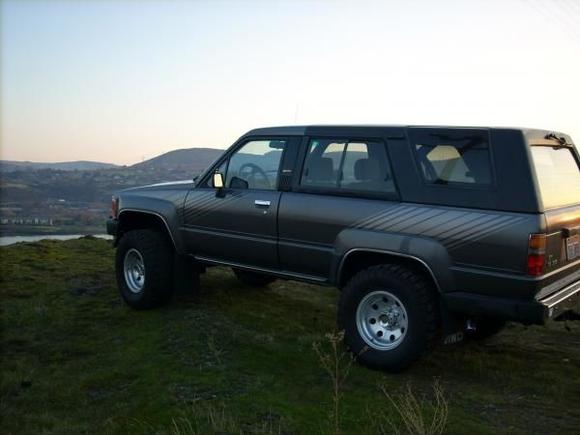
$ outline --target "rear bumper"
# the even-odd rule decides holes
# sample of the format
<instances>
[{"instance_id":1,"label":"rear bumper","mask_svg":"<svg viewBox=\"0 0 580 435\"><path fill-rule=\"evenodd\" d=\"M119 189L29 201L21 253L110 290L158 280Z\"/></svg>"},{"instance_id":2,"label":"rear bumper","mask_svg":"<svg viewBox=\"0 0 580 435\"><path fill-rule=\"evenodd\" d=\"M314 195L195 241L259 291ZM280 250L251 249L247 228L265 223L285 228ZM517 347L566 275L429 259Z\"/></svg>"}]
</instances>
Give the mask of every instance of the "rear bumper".
<instances>
[{"instance_id":1,"label":"rear bumper","mask_svg":"<svg viewBox=\"0 0 580 435\"><path fill-rule=\"evenodd\" d=\"M578 281L561 290L542 298L538 302L546 308L547 313L547 317L557 317L562 313L578 306L578 301L580 301L580 281Z\"/></svg>"},{"instance_id":2,"label":"rear bumper","mask_svg":"<svg viewBox=\"0 0 580 435\"><path fill-rule=\"evenodd\" d=\"M441 295L448 309L468 315L497 317L529 324L543 324L547 319L557 317L564 312L576 307L580 298L580 281L577 281L541 299L526 300L505 298L462 292L454 292Z\"/></svg>"},{"instance_id":3,"label":"rear bumper","mask_svg":"<svg viewBox=\"0 0 580 435\"><path fill-rule=\"evenodd\" d=\"M116 239L118 228L118 221L117 219L109 218L106 222L106 228L107 234L114 236Z\"/></svg>"}]
</instances>

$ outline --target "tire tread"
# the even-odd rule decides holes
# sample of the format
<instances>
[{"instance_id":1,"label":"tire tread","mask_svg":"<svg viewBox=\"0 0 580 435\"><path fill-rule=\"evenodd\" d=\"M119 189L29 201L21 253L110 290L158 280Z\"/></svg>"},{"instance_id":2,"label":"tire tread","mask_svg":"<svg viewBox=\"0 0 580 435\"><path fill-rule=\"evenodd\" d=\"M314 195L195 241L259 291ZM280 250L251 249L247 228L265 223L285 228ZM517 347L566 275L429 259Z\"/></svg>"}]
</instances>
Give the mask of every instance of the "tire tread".
<instances>
[{"instance_id":1,"label":"tire tread","mask_svg":"<svg viewBox=\"0 0 580 435\"><path fill-rule=\"evenodd\" d=\"M120 289L125 286L123 270L123 263L126 250L134 247L140 251L146 263L146 280L144 292L141 298L137 300L129 300L122 290L121 293L125 301L132 307L138 309L151 309L164 304L170 299L173 293L173 281L172 270L173 250L164 236L156 231L148 229L128 231L120 241L117 250L116 268L118 285Z\"/></svg>"},{"instance_id":2,"label":"tire tread","mask_svg":"<svg viewBox=\"0 0 580 435\"><path fill-rule=\"evenodd\" d=\"M392 263L386 263L368 267L355 274L349 279L342 292L338 308L338 324L340 329L344 330L350 319L345 318L349 310L347 306L352 300L356 298L356 294L370 281L379 281L387 277L403 281L416 296L416 300L425 309L425 319L426 349L432 348L437 342L440 332L440 315L438 301L433 284L420 273L403 265ZM361 358L363 364L376 368L398 371L404 368L421 356L422 352L418 352L402 365L391 365L387 363L379 367L375 364L366 362ZM353 351L347 339L345 334L345 343L349 350Z\"/></svg>"}]
</instances>

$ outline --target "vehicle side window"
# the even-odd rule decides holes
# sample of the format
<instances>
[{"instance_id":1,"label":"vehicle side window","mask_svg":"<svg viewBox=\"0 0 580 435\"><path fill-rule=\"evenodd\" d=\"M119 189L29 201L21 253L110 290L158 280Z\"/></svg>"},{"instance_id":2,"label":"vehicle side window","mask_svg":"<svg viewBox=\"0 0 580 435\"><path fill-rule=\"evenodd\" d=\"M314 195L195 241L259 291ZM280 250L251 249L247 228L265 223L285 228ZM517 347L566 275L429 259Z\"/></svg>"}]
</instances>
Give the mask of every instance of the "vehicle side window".
<instances>
[{"instance_id":1,"label":"vehicle side window","mask_svg":"<svg viewBox=\"0 0 580 435\"><path fill-rule=\"evenodd\" d=\"M424 130L416 132L411 132L411 143L424 180L429 184L448 185L458 184L482 186L490 185L492 181L491 160L487 133L482 131L440 130Z\"/></svg>"},{"instance_id":2,"label":"vehicle side window","mask_svg":"<svg viewBox=\"0 0 580 435\"><path fill-rule=\"evenodd\" d=\"M302 184L305 185L320 187L336 187L338 184L338 178L341 160L347 142L338 142L331 140L311 140L309 148L309 152L307 156L305 166L302 177Z\"/></svg>"},{"instance_id":3,"label":"vehicle side window","mask_svg":"<svg viewBox=\"0 0 580 435\"><path fill-rule=\"evenodd\" d=\"M276 190L278 182L278 175L282 152L286 143L284 140L261 140L247 142L230 157L225 178L227 187L233 188L250 189Z\"/></svg>"},{"instance_id":4,"label":"vehicle side window","mask_svg":"<svg viewBox=\"0 0 580 435\"><path fill-rule=\"evenodd\" d=\"M308 187L337 189L345 191L361 191L391 193L396 192L390 169L384 143L372 141L341 141L326 139L311 139L309 146L300 185Z\"/></svg>"}]
</instances>

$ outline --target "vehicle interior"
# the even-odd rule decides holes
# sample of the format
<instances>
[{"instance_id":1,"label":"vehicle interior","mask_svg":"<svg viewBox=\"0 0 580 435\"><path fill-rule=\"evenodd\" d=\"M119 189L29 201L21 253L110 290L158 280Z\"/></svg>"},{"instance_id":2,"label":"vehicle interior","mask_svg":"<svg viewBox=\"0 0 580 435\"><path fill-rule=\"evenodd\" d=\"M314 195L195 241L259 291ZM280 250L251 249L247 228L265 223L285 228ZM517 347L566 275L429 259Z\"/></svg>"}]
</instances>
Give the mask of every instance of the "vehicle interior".
<instances>
[{"instance_id":1,"label":"vehicle interior","mask_svg":"<svg viewBox=\"0 0 580 435\"><path fill-rule=\"evenodd\" d=\"M390 192L395 190L384 144L377 142L338 142L334 140L313 140L310 144L303 171L301 185L319 188L333 188L347 190L382 192Z\"/></svg>"}]
</instances>

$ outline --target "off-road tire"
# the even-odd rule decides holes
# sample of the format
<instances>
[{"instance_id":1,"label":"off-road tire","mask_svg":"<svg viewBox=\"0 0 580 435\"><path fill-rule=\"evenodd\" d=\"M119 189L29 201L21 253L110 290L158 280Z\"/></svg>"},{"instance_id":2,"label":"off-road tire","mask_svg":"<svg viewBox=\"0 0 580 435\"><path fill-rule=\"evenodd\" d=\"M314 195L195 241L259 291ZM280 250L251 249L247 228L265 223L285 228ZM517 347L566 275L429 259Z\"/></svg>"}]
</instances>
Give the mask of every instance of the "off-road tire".
<instances>
[{"instance_id":1,"label":"off-road tire","mask_svg":"<svg viewBox=\"0 0 580 435\"><path fill-rule=\"evenodd\" d=\"M116 275L118 287L125 302L132 308L141 310L154 308L165 304L171 297L173 293L173 264L174 250L166 238L159 232L152 230L145 229L129 231L123 235L118 244L116 254ZM124 265L126 254L131 249L138 251L144 262L145 275L143 288L139 292L131 291L125 278Z\"/></svg>"},{"instance_id":2,"label":"off-road tire","mask_svg":"<svg viewBox=\"0 0 580 435\"><path fill-rule=\"evenodd\" d=\"M476 330L466 331L466 338L478 341L482 341L491 337L495 335L501 331L505 327L507 322L505 320L489 317L482 317L476 320Z\"/></svg>"},{"instance_id":3,"label":"off-road tire","mask_svg":"<svg viewBox=\"0 0 580 435\"><path fill-rule=\"evenodd\" d=\"M409 268L395 264L384 264L370 267L359 272L350 279L342 291L338 309L338 328L344 331L344 341L346 346L353 354L359 363L370 368L394 372L398 372L406 368L416 360L430 347L435 344L440 332L440 323L439 306L436 290L431 282L421 274ZM356 315L359 304L367 294L378 290L386 290L400 300L407 312L408 322L406 334L398 346L390 350L380 350L370 347L364 340L358 330L357 326Z\"/></svg>"},{"instance_id":4,"label":"off-road tire","mask_svg":"<svg viewBox=\"0 0 580 435\"><path fill-rule=\"evenodd\" d=\"M257 287L261 287L266 286L276 281L276 278L271 276L254 272L234 268L232 269L238 280L239 280L244 284L250 286Z\"/></svg>"}]
</instances>

